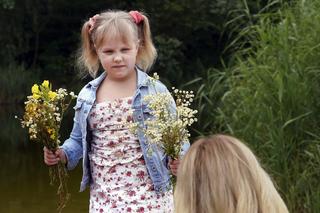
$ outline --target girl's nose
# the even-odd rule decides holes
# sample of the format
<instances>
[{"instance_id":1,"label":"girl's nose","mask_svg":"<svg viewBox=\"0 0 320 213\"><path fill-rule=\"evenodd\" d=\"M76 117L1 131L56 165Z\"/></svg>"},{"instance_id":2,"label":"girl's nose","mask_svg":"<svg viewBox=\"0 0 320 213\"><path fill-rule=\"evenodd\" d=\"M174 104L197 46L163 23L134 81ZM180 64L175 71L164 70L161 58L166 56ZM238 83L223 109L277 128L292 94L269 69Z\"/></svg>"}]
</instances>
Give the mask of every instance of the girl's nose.
<instances>
[{"instance_id":1,"label":"girl's nose","mask_svg":"<svg viewBox=\"0 0 320 213\"><path fill-rule=\"evenodd\" d=\"M114 57L114 62L116 63L120 63L122 61L122 57L118 55Z\"/></svg>"}]
</instances>

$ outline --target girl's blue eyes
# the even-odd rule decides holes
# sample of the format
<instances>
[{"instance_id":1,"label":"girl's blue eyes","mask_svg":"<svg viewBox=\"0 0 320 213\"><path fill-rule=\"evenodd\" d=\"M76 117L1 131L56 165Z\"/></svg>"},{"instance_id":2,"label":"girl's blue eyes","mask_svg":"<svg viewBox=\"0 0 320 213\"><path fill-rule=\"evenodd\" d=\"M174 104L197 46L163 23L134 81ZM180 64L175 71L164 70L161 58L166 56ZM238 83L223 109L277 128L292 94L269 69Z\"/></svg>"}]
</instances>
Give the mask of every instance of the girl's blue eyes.
<instances>
[{"instance_id":1,"label":"girl's blue eyes","mask_svg":"<svg viewBox=\"0 0 320 213\"><path fill-rule=\"evenodd\" d=\"M105 50L107 51L102 51L107 54L111 54L115 51L111 50ZM120 50L122 51L120 52L126 52L130 50L129 48L125 48Z\"/></svg>"}]
</instances>

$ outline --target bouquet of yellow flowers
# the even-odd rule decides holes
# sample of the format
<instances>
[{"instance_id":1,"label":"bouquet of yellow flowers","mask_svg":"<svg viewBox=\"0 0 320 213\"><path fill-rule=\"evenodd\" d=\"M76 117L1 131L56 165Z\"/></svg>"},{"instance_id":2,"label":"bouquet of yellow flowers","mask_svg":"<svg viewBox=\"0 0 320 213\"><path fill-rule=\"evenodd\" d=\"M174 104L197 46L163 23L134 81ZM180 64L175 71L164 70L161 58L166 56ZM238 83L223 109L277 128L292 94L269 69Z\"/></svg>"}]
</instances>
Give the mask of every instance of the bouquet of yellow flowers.
<instances>
[{"instance_id":1,"label":"bouquet of yellow flowers","mask_svg":"<svg viewBox=\"0 0 320 213\"><path fill-rule=\"evenodd\" d=\"M175 88L173 88L172 96L171 93L158 93L155 95L146 95L144 99L151 111L151 117L145 121L145 128L140 128L137 123L131 123L130 128L132 131L137 132L137 130L141 130L147 139L149 147L149 151L152 152L152 146L156 145L162 148L168 157L172 159L178 159L183 145L184 143L189 141L190 134L188 128L190 126L198 119L194 117L197 111L190 108L190 106L193 101L194 95L192 91L179 90ZM151 80L151 83L155 83L159 78L156 72L154 76ZM172 175L172 182L174 185L175 179ZM176 109L172 108L176 105Z\"/></svg>"},{"instance_id":2,"label":"bouquet of yellow flowers","mask_svg":"<svg viewBox=\"0 0 320 213\"><path fill-rule=\"evenodd\" d=\"M43 143L50 151L55 152L58 148L60 143L59 136L60 138L59 132L62 118L64 113L69 106L72 100L76 98L73 92L67 93L66 90L61 88L55 91L51 91L51 84L46 80L40 85L36 84L32 86L32 95L27 97L28 100L25 103L25 110L23 118L21 121L22 128L28 128L29 135L31 140ZM67 180L68 175L65 166L61 161L56 165L49 167L50 184L58 183L58 189L57 193L59 197L58 211L61 212L71 195L68 193Z\"/></svg>"}]
</instances>

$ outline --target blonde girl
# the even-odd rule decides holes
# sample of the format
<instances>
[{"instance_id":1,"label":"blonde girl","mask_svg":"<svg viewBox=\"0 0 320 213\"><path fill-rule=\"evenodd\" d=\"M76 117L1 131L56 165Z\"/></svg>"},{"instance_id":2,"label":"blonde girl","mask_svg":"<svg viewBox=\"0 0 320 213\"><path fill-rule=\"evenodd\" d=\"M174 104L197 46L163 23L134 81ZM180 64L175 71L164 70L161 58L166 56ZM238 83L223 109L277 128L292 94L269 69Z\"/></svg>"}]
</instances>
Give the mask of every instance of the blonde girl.
<instances>
[{"instance_id":1,"label":"blonde girl","mask_svg":"<svg viewBox=\"0 0 320 213\"><path fill-rule=\"evenodd\" d=\"M147 140L140 131L137 136L133 135L125 124L129 121L138 122L140 127L144 127L144 120L150 118L150 111L147 104L142 100L145 95L169 91L159 80L151 86L152 79L143 71L149 70L153 64L157 54L152 42L148 18L144 14L137 11L126 12L122 11L108 11L96 15L84 23L82 30L82 47L80 51L79 65L95 78L100 67L104 70L102 74L90 82L80 91L75 108L74 125L70 137L56 153L52 153L44 148L44 160L47 165L54 165L60 160L66 163L67 169L73 169L82 157L83 175L80 190L84 190L86 186L90 185L90 203L89 208L90 212L173 212L173 197L170 185L170 173L168 167L175 168L178 162L173 161L168 165L168 159L161 148L154 148L151 156L147 151Z\"/></svg>"},{"instance_id":2,"label":"blonde girl","mask_svg":"<svg viewBox=\"0 0 320 213\"><path fill-rule=\"evenodd\" d=\"M177 182L175 193L175 212L180 213L277 213L288 213L287 208L274 186L268 174L261 167L251 150L237 139L233 137L224 135L215 135L210 137L201 139L195 142L184 157L178 169Z\"/></svg>"}]
</instances>

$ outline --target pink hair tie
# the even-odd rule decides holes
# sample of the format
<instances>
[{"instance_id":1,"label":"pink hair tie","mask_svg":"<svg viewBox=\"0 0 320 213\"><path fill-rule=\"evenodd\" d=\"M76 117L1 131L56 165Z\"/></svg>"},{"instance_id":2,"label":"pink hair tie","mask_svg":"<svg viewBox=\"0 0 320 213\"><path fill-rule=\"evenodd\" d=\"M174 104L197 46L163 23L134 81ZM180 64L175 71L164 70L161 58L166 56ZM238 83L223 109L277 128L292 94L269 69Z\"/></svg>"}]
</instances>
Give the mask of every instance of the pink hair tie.
<instances>
[{"instance_id":1,"label":"pink hair tie","mask_svg":"<svg viewBox=\"0 0 320 213\"><path fill-rule=\"evenodd\" d=\"M134 19L134 23L139 24L142 20L143 22L144 18L142 14L140 12L136 11L130 11L129 13L132 17Z\"/></svg>"},{"instance_id":2,"label":"pink hair tie","mask_svg":"<svg viewBox=\"0 0 320 213\"><path fill-rule=\"evenodd\" d=\"M88 28L90 29L88 31L90 35L95 26L96 20L99 16L99 14L97 14L95 15L89 19Z\"/></svg>"}]
</instances>

